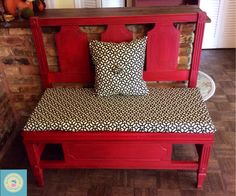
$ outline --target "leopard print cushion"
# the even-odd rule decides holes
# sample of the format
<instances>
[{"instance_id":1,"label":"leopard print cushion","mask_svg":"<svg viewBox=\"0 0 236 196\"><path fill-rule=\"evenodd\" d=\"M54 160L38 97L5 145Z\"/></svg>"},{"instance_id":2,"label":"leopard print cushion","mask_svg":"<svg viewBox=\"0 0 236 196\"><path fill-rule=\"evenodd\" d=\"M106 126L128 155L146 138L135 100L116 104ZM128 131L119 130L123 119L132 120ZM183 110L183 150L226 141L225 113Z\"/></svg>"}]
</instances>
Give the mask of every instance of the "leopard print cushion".
<instances>
[{"instance_id":1,"label":"leopard print cushion","mask_svg":"<svg viewBox=\"0 0 236 196\"><path fill-rule=\"evenodd\" d=\"M96 76L95 87L96 91L99 96L124 95L146 95L148 92L146 85L142 78L145 58L146 42L147 38L135 40L130 42L115 43L107 42L101 42L96 40L92 40L89 45L92 58L94 63L96 67Z\"/></svg>"},{"instance_id":2,"label":"leopard print cushion","mask_svg":"<svg viewBox=\"0 0 236 196\"><path fill-rule=\"evenodd\" d=\"M212 133L216 130L213 125L207 109L197 88L168 88L160 89L150 88L148 96L117 96L103 97L97 96L93 89L63 88L52 88L46 90L40 101L28 121L24 128L25 131L46 131L56 130L77 132L78 131L121 131L144 132L162 132L185 133Z\"/></svg>"}]
</instances>

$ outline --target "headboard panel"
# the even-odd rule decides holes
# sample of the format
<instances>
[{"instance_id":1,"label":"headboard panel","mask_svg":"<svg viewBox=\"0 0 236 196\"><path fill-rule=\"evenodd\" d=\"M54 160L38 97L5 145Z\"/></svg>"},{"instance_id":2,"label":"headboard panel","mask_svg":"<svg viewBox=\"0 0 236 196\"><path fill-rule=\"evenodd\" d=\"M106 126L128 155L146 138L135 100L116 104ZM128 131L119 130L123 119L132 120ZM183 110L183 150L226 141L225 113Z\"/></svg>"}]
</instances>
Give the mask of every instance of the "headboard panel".
<instances>
[{"instance_id":1,"label":"headboard panel","mask_svg":"<svg viewBox=\"0 0 236 196\"><path fill-rule=\"evenodd\" d=\"M77 72L75 73L82 72L88 72L91 70L90 65L90 60L88 52L88 41L86 33L85 33L80 30L79 26L62 26L60 32L56 34L55 41L56 39L56 45L60 67L60 71L64 73Z\"/></svg>"},{"instance_id":2,"label":"headboard panel","mask_svg":"<svg viewBox=\"0 0 236 196\"><path fill-rule=\"evenodd\" d=\"M117 42L115 43L124 42L128 42L132 41L133 37L132 38L132 33L124 26L126 25L108 25L106 31L103 33L102 34L101 41L108 42Z\"/></svg>"},{"instance_id":3,"label":"headboard panel","mask_svg":"<svg viewBox=\"0 0 236 196\"><path fill-rule=\"evenodd\" d=\"M143 76L145 81L189 81L189 87L195 87L198 72L200 55L204 26L206 21L206 14L195 8L187 11L176 7L178 13L173 13L170 8L166 7L161 9L162 8L150 8L129 8L105 9L80 9L75 16L58 17L54 16L50 17L46 15L41 17L33 17L30 19L32 32L39 61L43 87L51 87L53 83L63 82L61 83L74 82L86 83L94 81L94 67L91 62L88 45L89 41L87 34L81 31L80 27L84 25L94 26L95 25L106 25L106 30L101 35L101 40L106 41L115 42L130 41L133 39L132 32L128 31L126 27L127 24L154 24L154 28L147 33L148 39L146 54L146 66ZM175 23L184 23L187 22L192 22L196 23L195 40L193 51L191 70L178 70L177 66L179 45L180 33L175 27ZM58 72L49 72L48 65L43 42L42 27L59 26L61 31L56 34L56 42L60 71ZM92 11L87 14L88 10Z\"/></svg>"},{"instance_id":4,"label":"headboard panel","mask_svg":"<svg viewBox=\"0 0 236 196\"><path fill-rule=\"evenodd\" d=\"M175 28L173 22L175 21L171 21L164 19L161 20L157 19L157 23L155 23L155 25L154 29L149 32L148 33L147 57L147 72L151 72L152 73L157 72L155 76L161 75L164 77L163 74L168 78L162 78L164 80L168 80L169 76L164 74L167 72L176 71L177 71L178 59L178 52L179 46L180 32ZM171 77L173 81L178 80L180 80L180 78L175 77L175 73ZM182 80L188 80L188 78L182 78ZM158 77L156 80L160 80Z\"/></svg>"}]
</instances>

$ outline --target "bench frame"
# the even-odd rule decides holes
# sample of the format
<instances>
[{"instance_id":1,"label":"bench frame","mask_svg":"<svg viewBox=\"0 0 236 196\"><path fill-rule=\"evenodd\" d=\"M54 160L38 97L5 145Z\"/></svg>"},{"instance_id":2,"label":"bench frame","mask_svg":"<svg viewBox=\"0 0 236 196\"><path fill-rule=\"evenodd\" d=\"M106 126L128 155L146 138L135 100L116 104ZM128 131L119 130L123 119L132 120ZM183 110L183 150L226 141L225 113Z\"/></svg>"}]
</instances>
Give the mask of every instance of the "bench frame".
<instances>
[{"instance_id":1,"label":"bench frame","mask_svg":"<svg viewBox=\"0 0 236 196\"><path fill-rule=\"evenodd\" d=\"M142 12L137 8L129 9L127 13L125 8L106 11L108 9L91 9L91 13L97 17L83 16L87 11L81 10L81 15L74 17L32 17L30 20L33 37L39 62L43 89L52 87L52 84L60 82L68 83L75 82L86 83L94 81L94 73L89 56L88 47L88 40L86 34L77 29L79 26L88 25L107 25L106 31L102 33L100 40L118 42L132 40L132 34L125 27L126 24L147 24L151 23L156 24L154 28L148 32L148 38L146 60L146 65L143 76L145 81L188 81L189 87L195 87L199 68L200 56L204 27L206 20L206 14L200 11L196 12L180 13L159 13L157 8L142 8ZM44 131L22 131L22 135L32 170L38 185L44 186L43 169L48 168L95 168L150 169L168 169L197 170L197 187L201 188L206 175L211 147L214 140L213 134L173 133L157 133L111 132L107 131L103 132L84 132ZM174 23L184 23L191 22L196 23L195 37L190 70L178 70L177 63L180 34L178 30L174 27ZM56 44L60 67L60 72L49 72L43 39L42 28L50 26L60 26L60 32L56 34ZM172 148L174 144L195 144L197 151L199 157L197 161L184 161L172 160ZM46 144L61 144L64 155L64 160L41 160L41 155L45 148ZM71 51L70 59L68 58L68 47L70 47Z\"/></svg>"}]
</instances>

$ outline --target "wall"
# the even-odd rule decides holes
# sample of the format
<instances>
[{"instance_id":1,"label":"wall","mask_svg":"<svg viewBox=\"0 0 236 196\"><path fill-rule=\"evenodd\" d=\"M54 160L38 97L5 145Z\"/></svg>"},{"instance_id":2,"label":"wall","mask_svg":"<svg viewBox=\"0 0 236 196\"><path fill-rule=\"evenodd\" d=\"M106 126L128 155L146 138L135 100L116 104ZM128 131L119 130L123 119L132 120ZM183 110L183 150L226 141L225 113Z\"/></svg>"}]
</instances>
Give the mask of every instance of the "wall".
<instances>
[{"instance_id":1,"label":"wall","mask_svg":"<svg viewBox=\"0 0 236 196\"><path fill-rule=\"evenodd\" d=\"M0 29L0 155L2 154L1 151L11 135L16 135L18 130L15 128L21 127L24 123L29 114L32 110L36 103L39 97L40 89L40 79L38 69L37 61L35 56L34 49L32 42L31 33L28 29L16 29Z\"/></svg>"},{"instance_id":2,"label":"wall","mask_svg":"<svg viewBox=\"0 0 236 196\"><path fill-rule=\"evenodd\" d=\"M8 90L5 81L5 75L3 71L3 68L0 63L0 151L1 151L4 145L10 136L16 125L16 121L13 110L12 109L8 94ZM2 46L0 43L0 58L6 54L2 48ZM2 36L4 32L0 28L0 36Z\"/></svg>"},{"instance_id":3,"label":"wall","mask_svg":"<svg viewBox=\"0 0 236 196\"><path fill-rule=\"evenodd\" d=\"M5 75L5 79L9 90L9 98L16 113L18 118L26 116L31 112L38 98L40 91L40 80L38 64L36 59L35 52L32 41L31 33L29 29L9 28L11 29L2 29L3 34L0 37L0 41L1 45L0 50L2 55L0 61L3 71Z\"/></svg>"}]
</instances>

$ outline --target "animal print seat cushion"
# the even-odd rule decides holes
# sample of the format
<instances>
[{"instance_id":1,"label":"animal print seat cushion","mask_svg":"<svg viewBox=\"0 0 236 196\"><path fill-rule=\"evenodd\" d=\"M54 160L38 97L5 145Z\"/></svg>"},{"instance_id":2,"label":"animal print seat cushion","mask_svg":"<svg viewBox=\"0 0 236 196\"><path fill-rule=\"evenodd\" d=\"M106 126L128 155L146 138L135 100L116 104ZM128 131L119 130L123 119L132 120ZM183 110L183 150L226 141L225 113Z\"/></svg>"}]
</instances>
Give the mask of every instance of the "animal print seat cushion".
<instances>
[{"instance_id":1,"label":"animal print seat cushion","mask_svg":"<svg viewBox=\"0 0 236 196\"><path fill-rule=\"evenodd\" d=\"M158 89L150 88L148 96L115 96L103 97L97 96L93 89L59 88L52 88L45 91L41 99L24 128L25 131L46 131L56 130L77 132L78 131L121 131L144 132L159 132L190 133L213 133L215 130L208 112L198 89L194 88L170 88Z\"/></svg>"},{"instance_id":2,"label":"animal print seat cushion","mask_svg":"<svg viewBox=\"0 0 236 196\"><path fill-rule=\"evenodd\" d=\"M145 58L146 42L147 38L135 40L130 42L115 43L107 42L101 42L96 40L92 40L89 45L93 61L96 67L96 74L95 87L96 91L99 96L124 95L146 95L148 92L146 85L142 78Z\"/></svg>"}]
</instances>

